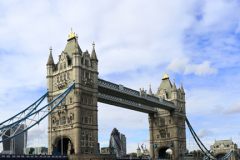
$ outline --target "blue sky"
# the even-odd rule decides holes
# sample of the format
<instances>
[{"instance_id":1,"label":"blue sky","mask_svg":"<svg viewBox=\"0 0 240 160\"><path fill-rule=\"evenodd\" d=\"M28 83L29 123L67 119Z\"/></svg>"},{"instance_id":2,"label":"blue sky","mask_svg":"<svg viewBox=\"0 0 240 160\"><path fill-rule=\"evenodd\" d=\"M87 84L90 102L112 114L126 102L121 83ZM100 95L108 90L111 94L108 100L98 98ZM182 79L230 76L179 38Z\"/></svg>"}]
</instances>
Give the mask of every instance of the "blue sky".
<instances>
[{"instance_id":1,"label":"blue sky","mask_svg":"<svg viewBox=\"0 0 240 160\"><path fill-rule=\"evenodd\" d=\"M27 0L23 1L1 0L0 5L0 85L0 122L20 111L33 102L46 91L46 65L49 54L49 47L52 46L54 61L57 62L58 56L64 50L71 27L78 34L80 47L83 51L92 49L92 41L96 43L96 51L99 61L99 77L115 83L120 84L136 90L143 87L147 90L150 83L155 94L161 82L162 77L166 71L172 81L174 77L178 88L182 80L186 95L186 104L187 116L196 132L207 147L213 144L215 140L231 139L240 146L240 128L238 124L240 111L240 74L239 70L240 66L240 2L236 0L208 0L160 1L156 0L146 1L142 0L122 1L71 1L51 1L41 0L33 1ZM104 104L98 102L99 112L99 141L102 147L107 146L111 132L114 127L127 136L127 152L136 152L137 143L145 143L149 149L149 138L147 114L142 113ZM41 145L47 145L47 135L46 120L40 126L42 138ZM30 131L29 146L33 145L34 131Z\"/></svg>"}]
</instances>

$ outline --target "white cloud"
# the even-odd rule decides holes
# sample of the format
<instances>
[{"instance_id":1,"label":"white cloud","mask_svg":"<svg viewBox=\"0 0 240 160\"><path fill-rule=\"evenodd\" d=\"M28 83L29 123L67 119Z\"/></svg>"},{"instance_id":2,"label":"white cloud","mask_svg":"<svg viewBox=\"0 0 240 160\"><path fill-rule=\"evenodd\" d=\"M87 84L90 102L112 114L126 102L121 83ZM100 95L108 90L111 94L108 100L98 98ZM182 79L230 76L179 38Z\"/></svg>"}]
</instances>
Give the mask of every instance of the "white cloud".
<instances>
[{"instance_id":1,"label":"white cloud","mask_svg":"<svg viewBox=\"0 0 240 160\"><path fill-rule=\"evenodd\" d=\"M238 102L238 103L233 105L233 106L228 107L224 112L223 114L226 115L238 114L236 115L240 114L240 102Z\"/></svg>"},{"instance_id":2,"label":"white cloud","mask_svg":"<svg viewBox=\"0 0 240 160\"><path fill-rule=\"evenodd\" d=\"M180 73L185 70L186 67L189 60L187 59L181 59L181 60L178 58L176 58L172 60L170 64L169 64L167 68L170 70L172 70L174 72Z\"/></svg>"},{"instance_id":3,"label":"white cloud","mask_svg":"<svg viewBox=\"0 0 240 160\"><path fill-rule=\"evenodd\" d=\"M200 129L199 131L198 129L197 135L200 139L201 138L212 135L213 134L210 130L204 129Z\"/></svg>"},{"instance_id":4,"label":"white cloud","mask_svg":"<svg viewBox=\"0 0 240 160\"><path fill-rule=\"evenodd\" d=\"M217 69L213 68L210 67L210 63L209 61L205 61L201 64L188 64L189 60L187 59L180 59L176 58L171 61L167 68L172 71L178 73L184 73L185 75L193 73L196 75L200 76L203 75L217 74L218 73Z\"/></svg>"},{"instance_id":5,"label":"white cloud","mask_svg":"<svg viewBox=\"0 0 240 160\"><path fill-rule=\"evenodd\" d=\"M123 1L119 2L99 1L42 1L29 1L21 2L15 1L1 1L0 22L0 41L0 76L0 111L5 114L1 115L0 119L3 120L26 107L46 91L46 64L49 53L49 46L53 46L54 61L57 62L58 56L64 48L71 26L79 37L79 43L83 51L87 49L91 51L91 42L95 41L97 54L99 61L99 75L108 80L119 83L136 90L142 87L147 89L150 82L155 94L161 82L166 67L174 73L169 73L170 77L180 76L175 83L179 83L183 78L187 101L187 112L189 116L204 116L208 110L212 110L212 106L222 105L224 111L230 105L229 114L239 111L233 106L239 96L237 80L239 76L234 70L232 76L220 77L222 69L229 69L228 67L239 67L239 38L230 33L239 32L239 4L235 1L196 1L191 0L170 2L166 1ZM99 103L99 142L107 145L111 131L115 127L125 134L130 142L128 152L136 152L137 142L145 141L143 137L149 137L147 114L106 105ZM205 76L202 79L200 75L212 75L217 75L211 81ZM215 88L205 89L215 82L219 85ZM202 125L210 124L207 119L202 121ZM196 14L203 18L196 20ZM200 78L196 80L195 74ZM216 82L225 79L224 82ZM220 125L221 121L215 123ZM212 143L209 139L208 144Z\"/></svg>"},{"instance_id":6,"label":"white cloud","mask_svg":"<svg viewBox=\"0 0 240 160\"><path fill-rule=\"evenodd\" d=\"M218 73L217 69L211 68L210 66L210 62L206 61L202 62L204 63L198 65L194 64L190 64L186 66L186 68L184 74L189 74L193 73L199 76L202 75L216 74Z\"/></svg>"}]
</instances>

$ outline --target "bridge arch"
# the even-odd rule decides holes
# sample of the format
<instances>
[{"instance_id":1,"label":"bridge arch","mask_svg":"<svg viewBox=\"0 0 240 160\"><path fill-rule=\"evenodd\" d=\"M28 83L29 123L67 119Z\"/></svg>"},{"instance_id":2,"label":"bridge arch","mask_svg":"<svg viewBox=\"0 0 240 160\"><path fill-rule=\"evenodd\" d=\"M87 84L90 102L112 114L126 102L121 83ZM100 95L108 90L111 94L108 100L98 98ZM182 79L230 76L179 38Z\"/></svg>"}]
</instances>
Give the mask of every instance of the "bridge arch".
<instances>
[{"instance_id":1,"label":"bridge arch","mask_svg":"<svg viewBox=\"0 0 240 160\"><path fill-rule=\"evenodd\" d=\"M217 158L221 158L227 154L227 152L217 152L219 153L215 153L215 157Z\"/></svg>"},{"instance_id":2,"label":"bridge arch","mask_svg":"<svg viewBox=\"0 0 240 160\"><path fill-rule=\"evenodd\" d=\"M67 153L69 149L69 140L71 145L71 151L69 152L73 152L70 154L74 153L74 142L71 137L68 136L64 134L62 136L60 135L55 138L53 142L53 155L57 155L61 154L61 150L62 142L63 140L63 154L66 155L67 155Z\"/></svg>"},{"instance_id":3,"label":"bridge arch","mask_svg":"<svg viewBox=\"0 0 240 160\"><path fill-rule=\"evenodd\" d=\"M172 148L168 146L162 146L158 148L157 152L158 156L157 157L161 159L169 159L167 156L167 152L166 152L169 148L172 152L172 156L173 154L173 148Z\"/></svg>"}]
</instances>

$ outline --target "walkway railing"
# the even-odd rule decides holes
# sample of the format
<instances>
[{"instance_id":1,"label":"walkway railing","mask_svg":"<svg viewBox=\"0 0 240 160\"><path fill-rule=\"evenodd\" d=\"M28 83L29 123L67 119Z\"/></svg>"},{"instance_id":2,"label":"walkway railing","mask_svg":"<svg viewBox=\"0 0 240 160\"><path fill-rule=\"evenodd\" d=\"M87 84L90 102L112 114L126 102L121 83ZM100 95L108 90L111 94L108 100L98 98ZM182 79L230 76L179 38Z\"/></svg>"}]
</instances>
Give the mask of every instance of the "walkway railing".
<instances>
[{"instance_id":1,"label":"walkway railing","mask_svg":"<svg viewBox=\"0 0 240 160\"><path fill-rule=\"evenodd\" d=\"M149 100L149 101L157 103L171 107L175 109L174 103L170 101L164 100L164 99L153 96L146 94L144 95L146 96L142 96L142 95L141 91L137 91L123 86L124 85L118 85L111 82L109 82L105 80L98 78L98 86L99 86L112 90L125 93L126 94L139 98L143 98Z\"/></svg>"},{"instance_id":2,"label":"walkway railing","mask_svg":"<svg viewBox=\"0 0 240 160\"><path fill-rule=\"evenodd\" d=\"M135 107L139 109L142 108L140 109L148 110L153 112L157 112L157 111L156 107L152 107L147 105L141 104L136 102L121 98L106 94L102 93L99 92L98 94L98 98L100 98L113 101L117 103L119 103L130 106Z\"/></svg>"},{"instance_id":3,"label":"walkway railing","mask_svg":"<svg viewBox=\"0 0 240 160\"><path fill-rule=\"evenodd\" d=\"M66 155L31 155L15 154L0 154L0 158L3 159L30 159L28 160L33 159L52 159L67 160L68 158L68 156Z\"/></svg>"}]
</instances>

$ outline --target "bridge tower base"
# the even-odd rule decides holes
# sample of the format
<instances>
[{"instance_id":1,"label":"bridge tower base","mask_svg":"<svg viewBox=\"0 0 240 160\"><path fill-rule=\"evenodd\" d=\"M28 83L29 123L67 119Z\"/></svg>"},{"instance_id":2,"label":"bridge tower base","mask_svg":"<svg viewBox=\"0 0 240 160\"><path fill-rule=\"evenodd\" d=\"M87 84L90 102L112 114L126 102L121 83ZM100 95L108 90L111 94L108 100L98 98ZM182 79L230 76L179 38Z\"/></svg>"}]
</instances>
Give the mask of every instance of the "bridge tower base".
<instances>
[{"instance_id":1,"label":"bridge tower base","mask_svg":"<svg viewBox=\"0 0 240 160\"><path fill-rule=\"evenodd\" d=\"M186 149L186 142L185 121L186 117L185 106L185 93L181 84L181 88L177 89L173 79L173 84L170 82L169 77L165 74L160 85L156 94L151 94L157 97L168 100L173 102L176 109L171 111L160 109L159 108L157 114L149 114L149 122L150 144L150 158L167 158L166 150L171 149L172 153L171 159L178 159L179 157L183 157L183 154Z\"/></svg>"}]
</instances>

